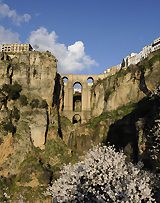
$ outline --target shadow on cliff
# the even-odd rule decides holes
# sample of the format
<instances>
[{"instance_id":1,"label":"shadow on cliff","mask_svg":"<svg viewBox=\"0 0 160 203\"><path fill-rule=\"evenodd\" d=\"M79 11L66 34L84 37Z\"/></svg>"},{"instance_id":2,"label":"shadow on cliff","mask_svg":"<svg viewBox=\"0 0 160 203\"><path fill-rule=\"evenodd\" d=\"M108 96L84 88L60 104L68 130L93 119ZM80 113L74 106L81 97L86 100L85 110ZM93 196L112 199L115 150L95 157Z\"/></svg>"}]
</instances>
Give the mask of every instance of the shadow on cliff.
<instances>
[{"instance_id":1,"label":"shadow on cliff","mask_svg":"<svg viewBox=\"0 0 160 203\"><path fill-rule=\"evenodd\" d=\"M61 77L59 73L57 73L55 79L55 84L54 88L53 97L52 107L56 107L57 111L58 121L58 133L59 137L63 138L63 136L61 126L60 111L59 113L60 107L60 97L62 92L63 94L62 90Z\"/></svg>"},{"instance_id":2,"label":"shadow on cliff","mask_svg":"<svg viewBox=\"0 0 160 203\"><path fill-rule=\"evenodd\" d=\"M158 102L156 98L152 99L149 97L145 97L135 105L135 109L129 114L125 116L121 119L117 121L109 127L109 129L105 143L106 144L108 145L108 143L115 146L116 150L122 150L120 149L126 150L129 155L130 155L130 159L135 163L139 160L139 148L138 144L139 140L139 131L143 132L143 137L145 133L145 129L147 128L151 129L154 121L158 106L159 106L157 102ZM145 158L143 161L146 167L151 169L152 167L150 161L151 160ZM139 123L141 122L140 126L138 126L138 122ZM146 153L147 149L145 152Z\"/></svg>"}]
</instances>

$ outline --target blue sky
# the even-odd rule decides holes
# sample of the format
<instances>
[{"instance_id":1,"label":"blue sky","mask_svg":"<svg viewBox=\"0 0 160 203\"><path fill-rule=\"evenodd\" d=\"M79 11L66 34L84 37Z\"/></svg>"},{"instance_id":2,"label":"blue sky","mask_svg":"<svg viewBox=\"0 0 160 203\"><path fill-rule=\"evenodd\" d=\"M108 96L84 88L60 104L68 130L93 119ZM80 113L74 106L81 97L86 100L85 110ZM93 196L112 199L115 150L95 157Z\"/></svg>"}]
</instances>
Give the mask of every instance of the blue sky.
<instances>
[{"instance_id":1,"label":"blue sky","mask_svg":"<svg viewBox=\"0 0 160 203\"><path fill-rule=\"evenodd\" d=\"M156 38L160 36L160 0L77 0L9 0L0 0L0 43L9 42L30 42L37 50L49 50L57 57L59 62L58 67L58 71L65 73L81 73L85 74L94 73L101 73L107 68L121 62L124 57L132 52L138 52L146 45L151 43Z\"/></svg>"}]
</instances>

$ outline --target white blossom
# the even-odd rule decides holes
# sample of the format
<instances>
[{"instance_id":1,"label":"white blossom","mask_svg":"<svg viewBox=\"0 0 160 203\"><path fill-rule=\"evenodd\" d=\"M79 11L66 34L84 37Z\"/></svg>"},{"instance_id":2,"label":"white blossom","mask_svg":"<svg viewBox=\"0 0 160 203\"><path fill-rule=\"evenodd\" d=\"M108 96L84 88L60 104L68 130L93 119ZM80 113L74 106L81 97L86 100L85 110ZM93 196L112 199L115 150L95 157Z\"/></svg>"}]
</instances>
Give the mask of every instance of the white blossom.
<instances>
[{"instance_id":1,"label":"white blossom","mask_svg":"<svg viewBox=\"0 0 160 203\"><path fill-rule=\"evenodd\" d=\"M151 181L151 173L146 172L141 169L142 165L141 163L136 166L135 167L132 163L126 162L126 156L121 152L116 152L113 147L97 146L89 151L86 156L84 160L72 166L71 164L65 166L61 172L60 178L54 182L48 189L48 194L52 195L53 199L53 202L64 203L70 202L71 203L94 203L114 202L118 203L125 202L132 203L151 202L155 202L152 194Z\"/></svg>"}]
</instances>

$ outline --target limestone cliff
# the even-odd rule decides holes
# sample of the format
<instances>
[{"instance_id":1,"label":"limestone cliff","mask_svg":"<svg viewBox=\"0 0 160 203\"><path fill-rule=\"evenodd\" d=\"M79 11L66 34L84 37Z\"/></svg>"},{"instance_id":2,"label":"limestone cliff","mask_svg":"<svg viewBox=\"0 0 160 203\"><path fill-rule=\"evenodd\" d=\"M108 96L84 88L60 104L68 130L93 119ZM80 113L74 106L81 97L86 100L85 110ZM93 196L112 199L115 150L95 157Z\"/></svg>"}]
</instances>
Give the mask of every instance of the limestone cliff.
<instances>
[{"instance_id":1,"label":"limestone cliff","mask_svg":"<svg viewBox=\"0 0 160 203\"><path fill-rule=\"evenodd\" d=\"M57 61L55 57L49 52L40 52L32 51L34 52L21 53L17 53L9 54L9 56L4 53L1 53L1 61L0 84L14 84L15 81L22 86L22 94L31 94L31 93L36 96L38 96L46 100L49 106L51 107L52 105L52 99L54 87L54 79L56 75Z\"/></svg>"},{"instance_id":2,"label":"limestone cliff","mask_svg":"<svg viewBox=\"0 0 160 203\"><path fill-rule=\"evenodd\" d=\"M151 138L147 138L146 129L150 129L154 121L159 113L159 100L156 98L150 96L154 89L160 85L160 51L156 51L147 58L136 65L132 65L126 69L122 69L115 74L97 82L92 88L91 100L92 108L92 115L93 117L89 123L96 132L102 132L103 142L113 144L118 149L123 149L128 156L129 159L133 161L138 161L139 159L143 159L145 163L149 163L151 159L148 154L149 154L149 144Z\"/></svg>"},{"instance_id":3,"label":"limestone cliff","mask_svg":"<svg viewBox=\"0 0 160 203\"><path fill-rule=\"evenodd\" d=\"M117 147L117 149L124 149L125 152L130 160L136 161L143 155L145 158L144 151L146 148L146 139L144 133L144 126L150 125L150 121L149 118L154 117L155 112L159 108L154 99L150 99L150 94L160 83L160 51L158 51L153 53L146 59L142 61L138 64L121 70L115 74L107 77L102 80L98 80L93 86L91 92L92 118L85 124L79 125L75 125L66 130L65 127L65 136L67 133L67 138L66 142L70 146L72 150L81 154L95 144L102 142L107 144L109 142Z\"/></svg>"},{"instance_id":4,"label":"limestone cliff","mask_svg":"<svg viewBox=\"0 0 160 203\"><path fill-rule=\"evenodd\" d=\"M134 66L131 66L126 69L122 69L114 75L110 75L102 80L98 80L92 87L91 94L92 118L87 123L81 124L78 123L73 125L66 117L62 116L61 112L64 100L63 83L56 69L57 63L55 57L48 52L38 52L34 51L32 52L11 54L1 53L0 60L0 202L5 201L4 192L11 196L11 202L18 202L21 194L24 202L43 202L48 201L43 194L48 184L59 175L59 171L63 163L74 162L90 148L94 145L102 142L106 144L114 144L117 149L123 149L131 161L136 161L140 159L149 160L146 152L147 138L145 135L146 127L150 130L150 118L155 119L156 112L160 109L158 103L154 98L150 99L150 94L155 87L160 84L160 51L153 53L146 59Z\"/></svg>"},{"instance_id":5,"label":"limestone cliff","mask_svg":"<svg viewBox=\"0 0 160 203\"><path fill-rule=\"evenodd\" d=\"M57 73L57 61L55 57L48 52L40 52L32 51L34 52L15 53L7 55L6 53L1 53L0 58L0 202L5 200L3 194L5 192L10 195L12 202L18 202L19 195L23 193L25 200L31 202L31 198L34 202L37 197L39 202L44 202L43 191L44 189L56 174L61 164L68 160L71 156L70 152L63 141L59 138L60 130L59 112L62 94L61 85L61 79ZM30 192L30 188L32 188L32 196L35 197L28 196ZM57 85L60 84L58 93L57 90Z\"/></svg>"},{"instance_id":6,"label":"limestone cliff","mask_svg":"<svg viewBox=\"0 0 160 203\"><path fill-rule=\"evenodd\" d=\"M5 121L12 125L14 131L18 132L20 128L16 125L20 123L25 121L30 129L31 135L32 140L35 146L43 147L45 140L45 136L48 126L48 121L50 112L52 107L52 103L54 88L54 79L56 76L56 60L54 56L47 52L43 53L37 52L29 52L21 54L16 53L9 56L4 53L1 54L1 66L0 73L1 95L1 120ZM18 118L14 118L16 114Z\"/></svg>"},{"instance_id":7,"label":"limestone cliff","mask_svg":"<svg viewBox=\"0 0 160 203\"><path fill-rule=\"evenodd\" d=\"M153 90L160 82L160 51L158 51L153 53L146 59L142 61L137 65L131 66L126 69L122 69L118 72L94 83L91 90L91 100L92 118L85 124L80 125L80 124L73 125L66 120L61 118L62 132L64 139L66 143L74 152L78 152L79 155L90 148L92 146L101 142L108 142L108 132L112 135L113 124L117 121L122 119L126 116L131 114L132 118L132 111L135 116L131 121L123 121L125 126L125 122L129 123L126 127L126 131L131 131L128 129L133 127L132 122L136 127L140 123L141 117L147 117L150 110L147 106L151 106L145 103L145 101ZM137 130L135 127L133 133L129 139L127 138L129 141L125 143L124 147L133 142L132 138L136 136ZM146 115L143 114L143 111L146 107ZM116 141L120 143L119 137ZM112 143L115 144L114 139L112 139Z\"/></svg>"},{"instance_id":8,"label":"limestone cliff","mask_svg":"<svg viewBox=\"0 0 160 203\"><path fill-rule=\"evenodd\" d=\"M92 91L91 101L92 111L92 115L93 117L98 116L103 112L114 110L129 103L135 103L139 101L147 95L159 84L160 80L160 61L159 59L160 51L159 51L152 53L149 57L136 65L132 65L126 69L127 70L122 69L117 73L111 76L109 76L102 80L100 80L93 86Z\"/></svg>"}]
</instances>

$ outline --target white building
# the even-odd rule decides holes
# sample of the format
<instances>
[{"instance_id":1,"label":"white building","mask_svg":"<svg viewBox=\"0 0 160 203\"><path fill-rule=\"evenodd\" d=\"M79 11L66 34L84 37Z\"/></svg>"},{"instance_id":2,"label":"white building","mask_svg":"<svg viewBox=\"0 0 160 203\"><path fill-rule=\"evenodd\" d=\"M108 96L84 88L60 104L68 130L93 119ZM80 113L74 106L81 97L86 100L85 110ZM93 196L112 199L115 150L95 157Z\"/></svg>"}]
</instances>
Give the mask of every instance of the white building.
<instances>
[{"instance_id":1,"label":"white building","mask_svg":"<svg viewBox=\"0 0 160 203\"><path fill-rule=\"evenodd\" d=\"M160 37L156 39L155 39L152 44L152 51L156 51L156 50L160 49Z\"/></svg>"},{"instance_id":2,"label":"white building","mask_svg":"<svg viewBox=\"0 0 160 203\"><path fill-rule=\"evenodd\" d=\"M146 46L145 46L139 54L140 61L141 60L145 58L149 56L148 55L152 52L152 46L150 45Z\"/></svg>"},{"instance_id":3,"label":"white building","mask_svg":"<svg viewBox=\"0 0 160 203\"><path fill-rule=\"evenodd\" d=\"M160 37L156 39L155 39L151 45L148 45L144 47L143 48L139 53L132 53L124 58L124 64L123 68L126 68L132 64L134 65L138 63L146 58L147 58L150 53L155 51L159 49L160 49ZM117 64L119 65L108 68L104 71L104 76L102 77L105 77L105 75L111 75L116 73L121 68L122 64Z\"/></svg>"},{"instance_id":4,"label":"white building","mask_svg":"<svg viewBox=\"0 0 160 203\"><path fill-rule=\"evenodd\" d=\"M128 56L124 58L125 62L125 67L127 67L132 64L136 64L143 60L143 59L147 58L150 53L156 50L160 49L160 37L156 39L155 39L151 45L148 45L144 47L143 48L139 53L132 53Z\"/></svg>"},{"instance_id":5,"label":"white building","mask_svg":"<svg viewBox=\"0 0 160 203\"><path fill-rule=\"evenodd\" d=\"M131 53L131 54L124 58L125 63L124 67L127 67L132 64L136 64L138 60L137 54L138 55L137 53Z\"/></svg>"},{"instance_id":6,"label":"white building","mask_svg":"<svg viewBox=\"0 0 160 203\"><path fill-rule=\"evenodd\" d=\"M6 52L21 52L32 51L33 49L31 45L29 44L20 44L14 43L16 44L2 44L1 47L1 51Z\"/></svg>"}]
</instances>

